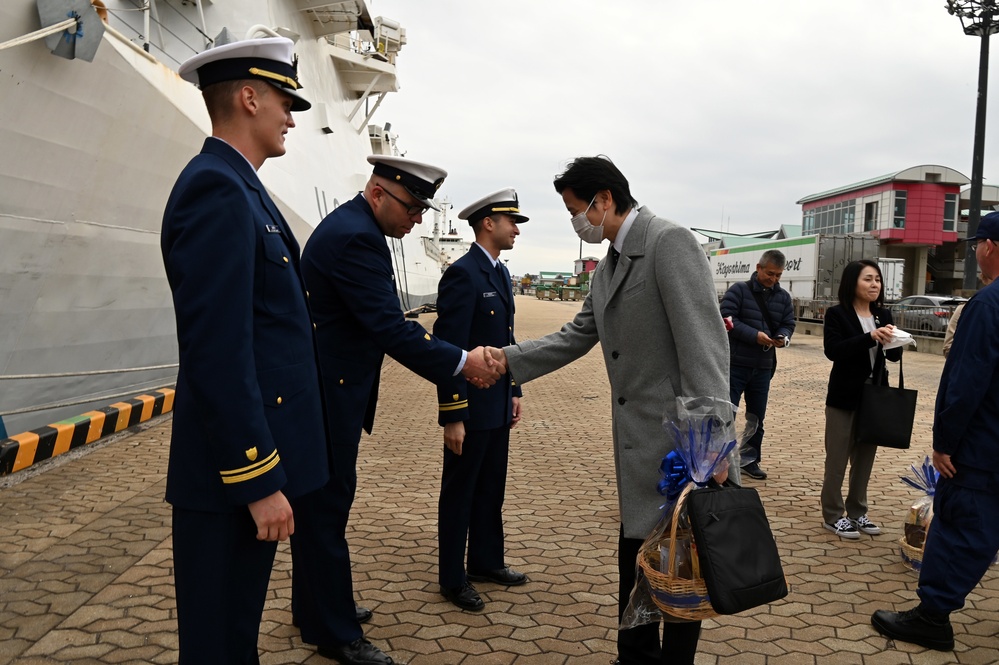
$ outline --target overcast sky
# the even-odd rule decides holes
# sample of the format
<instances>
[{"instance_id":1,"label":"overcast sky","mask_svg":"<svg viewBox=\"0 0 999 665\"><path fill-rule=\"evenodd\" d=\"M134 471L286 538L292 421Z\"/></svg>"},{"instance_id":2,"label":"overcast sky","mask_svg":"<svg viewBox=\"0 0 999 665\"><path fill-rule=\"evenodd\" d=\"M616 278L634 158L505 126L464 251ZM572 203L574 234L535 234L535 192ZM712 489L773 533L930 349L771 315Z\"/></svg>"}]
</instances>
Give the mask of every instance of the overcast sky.
<instances>
[{"instance_id":1,"label":"overcast sky","mask_svg":"<svg viewBox=\"0 0 999 665\"><path fill-rule=\"evenodd\" d=\"M466 205L496 189L511 185L518 190L522 210L530 216L514 249L503 254L513 274L569 270L580 249L552 180L574 156L606 154L623 170L639 203L683 226L749 232L800 223L800 197L922 164L944 164L970 177L980 39L963 35L959 20L946 12L943 0L698 0L620 0L614 3L585 0L373 0L371 14L396 19L408 32L397 64L402 91L387 96L373 122L390 122L407 157L440 165L450 174L441 191L453 201L452 219ZM999 126L987 135L984 173L999 173ZM583 255L604 256L608 243L583 246ZM999 89L992 75L993 109L999 109ZM470 229L461 221L461 231L471 239Z\"/></svg>"}]
</instances>

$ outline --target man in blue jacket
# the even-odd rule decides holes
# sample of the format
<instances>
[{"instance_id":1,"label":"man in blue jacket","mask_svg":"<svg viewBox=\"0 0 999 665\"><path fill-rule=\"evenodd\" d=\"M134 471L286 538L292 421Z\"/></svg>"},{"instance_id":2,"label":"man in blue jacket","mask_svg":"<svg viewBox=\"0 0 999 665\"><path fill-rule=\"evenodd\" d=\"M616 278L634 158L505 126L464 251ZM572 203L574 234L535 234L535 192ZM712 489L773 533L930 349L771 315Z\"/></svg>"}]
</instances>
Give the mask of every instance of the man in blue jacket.
<instances>
[{"instance_id":1,"label":"man in blue jacket","mask_svg":"<svg viewBox=\"0 0 999 665\"><path fill-rule=\"evenodd\" d=\"M174 302L179 350L179 364L165 499L173 506L173 555L181 665L258 664L257 635L277 543L291 538L297 556L309 557L311 526L307 519L294 524L300 509L329 478L329 457L312 324L299 268L299 247L291 231L255 173L266 159L285 154L284 134L295 125L291 112L311 107L300 94L291 40L265 37L223 45L194 56L179 68L181 77L200 86L212 123L212 136L182 172L167 202L161 233L162 254Z\"/></svg>"},{"instance_id":2,"label":"man in blue jacket","mask_svg":"<svg viewBox=\"0 0 999 665\"><path fill-rule=\"evenodd\" d=\"M905 612L876 611L870 620L877 631L887 637L942 651L954 649L953 629L949 619L950 613L963 607L967 595L979 584L999 550L999 435L999 285L994 281L977 293L965 306L938 386L933 429L933 465L940 474L934 498L934 514L925 545L917 592L920 604ZM983 216L974 237L969 238L984 280L999 278L999 211Z\"/></svg>"},{"instance_id":3,"label":"man in blue jacket","mask_svg":"<svg viewBox=\"0 0 999 665\"><path fill-rule=\"evenodd\" d=\"M307 623L313 624L320 655L331 657L346 665L389 665L393 660L363 638L354 603L346 529L357 483L356 464L362 429L370 434L374 423L381 365L386 353L411 370L435 384L449 383L459 376L492 386L501 375L486 358L483 347L467 351L430 335L419 323L405 319L398 300L391 257L386 237L401 238L422 221L447 173L443 169L404 158L378 155L367 158L374 168L363 192L336 209L317 226L303 251L302 268L317 329L321 373L331 433L333 478L324 492L329 505L328 528L323 531L333 555L326 568L309 577L328 580L330 588L311 607L293 602L293 611L305 638Z\"/></svg>"},{"instance_id":4,"label":"man in blue jacket","mask_svg":"<svg viewBox=\"0 0 999 665\"><path fill-rule=\"evenodd\" d=\"M757 430L741 449L742 471L751 478L763 480L768 476L760 465L764 423L771 380L776 370L776 349L788 346L795 327L795 323L791 295L778 285L786 263L785 255L777 250L767 250L762 256L749 280L731 285L724 296L720 308L723 317L731 317L732 326L729 332L731 358L730 373L730 387L731 401L738 406L744 393L747 413L758 418Z\"/></svg>"},{"instance_id":5,"label":"man in blue jacket","mask_svg":"<svg viewBox=\"0 0 999 665\"><path fill-rule=\"evenodd\" d=\"M487 581L506 586L518 586L527 582L527 576L506 566L504 559L504 540L502 516L508 460L510 431L521 419L521 389L506 376L488 389L471 391L462 377L438 386L439 422L444 429L443 469L439 505L439 578L442 595L459 608L477 612L485 605L470 581ZM512 249L519 232L518 225L529 220L521 213L516 191L510 187L493 193L464 208L458 215L473 227L476 240L471 249L448 268L440 282L435 336L464 348L481 345L501 347L514 343L514 300L510 276L499 258L501 251ZM465 568L466 537L468 544L468 572Z\"/></svg>"}]
</instances>

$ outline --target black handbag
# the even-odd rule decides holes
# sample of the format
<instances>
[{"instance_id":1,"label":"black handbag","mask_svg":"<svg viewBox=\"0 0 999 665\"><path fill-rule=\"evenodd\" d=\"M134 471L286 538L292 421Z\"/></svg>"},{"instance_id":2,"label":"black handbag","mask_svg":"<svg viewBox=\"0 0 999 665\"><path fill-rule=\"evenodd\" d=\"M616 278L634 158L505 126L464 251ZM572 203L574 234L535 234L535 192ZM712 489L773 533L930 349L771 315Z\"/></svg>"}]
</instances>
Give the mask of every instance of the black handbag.
<instances>
[{"instance_id":1,"label":"black handbag","mask_svg":"<svg viewBox=\"0 0 999 665\"><path fill-rule=\"evenodd\" d=\"M701 570L712 608L719 614L733 614L787 597L788 590L777 547L759 495L754 488L699 488L687 496L687 509Z\"/></svg>"},{"instance_id":2,"label":"black handbag","mask_svg":"<svg viewBox=\"0 0 999 665\"><path fill-rule=\"evenodd\" d=\"M901 358L899 364L899 388L883 385L883 375L880 371L871 383L864 383L861 394L861 402L855 417L855 439L858 443L902 449L909 449L915 414L918 391L904 388L904 380ZM883 370L886 363L882 363Z\"/></svg>"}]
</instances>

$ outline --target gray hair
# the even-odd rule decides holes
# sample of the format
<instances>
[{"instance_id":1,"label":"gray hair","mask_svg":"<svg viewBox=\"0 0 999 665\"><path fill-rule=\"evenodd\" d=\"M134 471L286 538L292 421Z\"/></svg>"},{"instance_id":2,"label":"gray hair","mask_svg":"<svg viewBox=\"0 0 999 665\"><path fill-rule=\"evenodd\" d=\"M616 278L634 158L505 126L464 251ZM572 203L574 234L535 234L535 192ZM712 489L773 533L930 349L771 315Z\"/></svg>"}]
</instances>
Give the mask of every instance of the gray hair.
<instances>
[{"instance_id":1,"label":"gray hair","mask_svg":"<svg viewBox=\"0 0 999 665\"><path fill-rule=\"evenodd\" d=\"M778 250L772 249L764 252L759 261L759 265L763 267L772 264L777 268L784 269L786 262L786 258L784 254Z\"/></svg>"}]
</instances>

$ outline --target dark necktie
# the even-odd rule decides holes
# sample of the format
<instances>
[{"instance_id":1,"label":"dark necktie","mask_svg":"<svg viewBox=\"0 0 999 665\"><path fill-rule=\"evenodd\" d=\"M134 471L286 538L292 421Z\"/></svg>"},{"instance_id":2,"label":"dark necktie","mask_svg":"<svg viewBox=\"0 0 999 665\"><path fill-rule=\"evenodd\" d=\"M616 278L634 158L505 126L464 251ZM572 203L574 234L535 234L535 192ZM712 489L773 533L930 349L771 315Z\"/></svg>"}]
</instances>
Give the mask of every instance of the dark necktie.
<instances>
[{"instance_id":1,"label":"dark necktie","mask_svg":"<svg viewBox=\"0 0 999 665\"><path fill-rule=\"evenodd\" d=\"M611 270L613 272L617 265L620 254L621 253L612 246L610 248Z\"/></svg>"},{"instance_id":2,"label":"dark necktie","mask_svg":"<svg viewBox=\"0 0 999 665\"><path fill-rule=\"evenodd\" d=\"M509 283L504 266L498 261L495 266L498 275L501 283L505 284Z\"/></svg>"}]
</instances>

